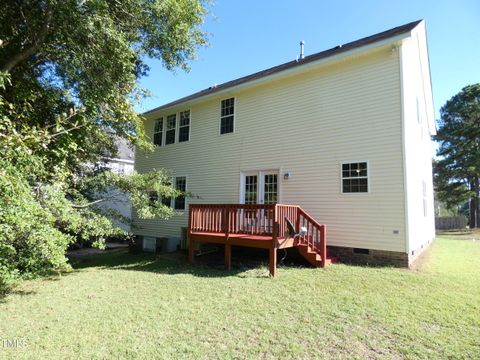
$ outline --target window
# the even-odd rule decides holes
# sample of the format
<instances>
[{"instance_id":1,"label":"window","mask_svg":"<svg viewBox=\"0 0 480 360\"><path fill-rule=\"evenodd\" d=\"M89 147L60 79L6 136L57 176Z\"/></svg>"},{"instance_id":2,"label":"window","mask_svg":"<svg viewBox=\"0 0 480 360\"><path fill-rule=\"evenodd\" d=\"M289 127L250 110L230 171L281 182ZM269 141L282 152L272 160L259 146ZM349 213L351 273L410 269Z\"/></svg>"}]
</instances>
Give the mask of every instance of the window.
<instances>
[{"instance_id":1,"label":"window","mask_svg":"<svg viewBox=\"0 0 480 360\"><path fill-rule=\"evenodd\" d=\"M247 204L256 204L257 202L257 175L248 175L250 176L245 176L245 194L244 203Z\"/></svg>"},{"instance_id":2,"label":"window","mask_svg":"<svg viewBox=\"0 0 480 360\"><path fill-rule=\"evenodd\" d=\"M230 98L221 101L221 107L220 130L220 134L225 134L234 132L234 98Z\"/></svg>"},{"instance_id":3,"label":"window","mask_svg":"<svg viewBox=\"0 0 480 360\"><path fill-rule=\"evenodd\" d=\"M264 204L273 204L277 203L277 174L268 174L264 175Z\"/></svg>"},{"instance_id":4,"label":"window","mask_svg":"<svg viewBox=\"0 0 480 360\"><path fill-rule=\"evenodd\" d=\"M368 192L368 181L367 162L360 162L356 163L346 163L342 164L342 193L364 193Z\"/></svg>"},{"instance_id":5,"label":"window","mask_svg":"<svg viewBox=\"0 0 480 360\"><path fill-rule=\"evenodd\" d=\"M166 132L166 136L165 143L166 145L175 143L176 120L176 114L171 115L167 116L167 122L166 127L167 125Z\"/></svg>"},{"instance_id":6,"label":"window","mask_svg":"<svg viewBox=\"0 0 480 360\"><path fill-rule=\"evenodd\" d=\"M153 207L158 200L158 193L155 191L150 191L149 194L149 205Z\"/></svg>"},{"instance_id":7,"label":"window","mask_svg":"<svg viewBox=\"0 0 480 360\"><path fill-rule=\"evenodd\" d=\"M184 193L186 192L186 177L176 177L175 180L175 189ZM183 195L175 198L174 203L174 209L177 210L185 210L185 196Z\"/></svg>"},{"instance_id":8,"label":"window","mask_svg":"<svg viewBox=\"0 0 480 360\"><path fill-rule=\"evenodd\" d=\"M158 118L160 119L155 120L154 133L153 141L154 145L158 146L162 146L163 128L163 118Z\"/></svg>"},{"instance_id":9,"label":"window","mask_svg":"<svg viewBox=\"0 0 480 360\"><path fill-rule=\"evenodd\" d=\"M179 136L178 142L182 142L189 141L190 120L190 111L189 110L181 112L180 113Z\"/></svg>"},{"instance_id":10,"label":"window","mask_svg":"<svg viewBox=\"0 0 480 360\"><path fill-rule=\"evenodd\" d=\"M169 207L173 206L172 205L172 198L170 197L162 197L161 200L162 205ZM170 187L172 186L172 183L173 179L171 178L169 178L168 181L166 181L164 185Z\"/></svg>"}]
</instances>

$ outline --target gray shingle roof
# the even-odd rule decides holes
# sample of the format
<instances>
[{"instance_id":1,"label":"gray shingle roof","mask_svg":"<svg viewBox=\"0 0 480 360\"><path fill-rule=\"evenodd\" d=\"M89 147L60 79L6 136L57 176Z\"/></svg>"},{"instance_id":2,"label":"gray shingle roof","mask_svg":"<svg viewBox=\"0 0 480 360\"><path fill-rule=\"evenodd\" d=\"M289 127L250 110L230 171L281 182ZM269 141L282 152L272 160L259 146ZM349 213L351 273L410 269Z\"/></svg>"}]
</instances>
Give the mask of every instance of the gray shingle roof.
<instances>
[{"instance_id":1,"label":"gray shingle roof","mask_svg":"<svg viewBox=\"0 0 480 360\"><path fill-rule=\"evenodd\" d=\"M408 32L415 28L422 20L418 20L413 22L384 31L346 44L337 46L333 48L307 56L300 60L295 60L264 70L212 87L200 91L150 110L145 112L144 115L147 115L156 111L168 108L173 106L224 90L242 84L268 76L291 68L300 67L306 64L351 50L383 40Z\"/></svg>"}]
</instances>

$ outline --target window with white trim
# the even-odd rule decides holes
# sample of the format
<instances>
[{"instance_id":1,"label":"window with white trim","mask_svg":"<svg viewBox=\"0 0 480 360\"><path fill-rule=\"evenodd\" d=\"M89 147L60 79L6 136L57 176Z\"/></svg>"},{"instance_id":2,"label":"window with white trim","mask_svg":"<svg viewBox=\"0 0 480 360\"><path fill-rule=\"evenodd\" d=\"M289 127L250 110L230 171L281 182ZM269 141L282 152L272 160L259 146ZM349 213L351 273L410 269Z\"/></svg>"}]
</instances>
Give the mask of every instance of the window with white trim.
<instances>
[{"instance_id":1,"label":"window with white trim","mask_svg":"<svg viewBox=\"0 0 480 360\"><path fill-rule=\"evenodd\" d=\"M185 175L180 177L175 177L175 189L184 193L186 192L186 188L187 184ZM185 210L185 195L179 195L181 196L177 196L174 200L174 209L177 210Z\"/></svg>"},{"instance_id":2,"label":"window with white trim","mask_svg":"<svg viewBox=\"0 0 480 360\"><path fill-rule=\"evenodd\" d=\"M179 142L184 142L189 141L190 125L190 110L185 110L187 111L180 112L179 133L178 143Z\"/></svg>"},{"instance_id":3,"label":"window with white trim","mask_svg":"<svg viewBox=\"0 0 480 360\"><path fill-rule=\"evenodd\" d=\"M220 129L220 134L225 134L234 132L234 98L230 98L221 101L221 106Z\"/></svg>"},{"instance_id":4,"label":"window with white trim","mask_svg":"<svg viewBox=\"0 0 480 360\"><path fill-rule=\"evenodd\" d=\"M342 193L368 193L368 168L367 162L358 162L354 163L342 163Z\"/></svg>"},{"instance_id":5,"label":"window with white trim","mask_svg":"<svg viewBox=\"0 0 480 360\"><path fill-rule=\"evenodd\" d=\"M172 114L167 116L166 132L166 136L165 143L166 145L175 143L176 125L176 114Z\"/></svg>"},{"instance_id":6,"label":"window with white trim","mask_svg":"<svg viewBox=\"0 0 480 360\"><path fill-rule=\"evenodd\" d=\"M245 176L245 188L244 203L247 204L256 204L257 202L257 188L258 176L256 175L249 175Z\"/></svg>"},{"instance_id":7,"label":"window with white trim","mask_svg":"<svg viewBox=\"0 0 480 360\"><path fill-rule=\"evenodd\" d=\"M160 118L155 120L154 131L153 141L154 145L158 146L162 146L163 130L163 117Z\"/></svg>"}]
</instances>

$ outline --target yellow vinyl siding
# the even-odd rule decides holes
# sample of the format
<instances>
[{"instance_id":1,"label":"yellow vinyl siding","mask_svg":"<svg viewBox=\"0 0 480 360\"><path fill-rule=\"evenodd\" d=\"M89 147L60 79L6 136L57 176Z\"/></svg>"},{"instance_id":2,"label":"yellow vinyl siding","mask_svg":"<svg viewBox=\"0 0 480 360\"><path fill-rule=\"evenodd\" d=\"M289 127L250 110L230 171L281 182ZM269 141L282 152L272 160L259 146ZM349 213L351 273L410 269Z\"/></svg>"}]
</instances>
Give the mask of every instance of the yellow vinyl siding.
<instances>
[{"instance_id":1,"label":"yellow vinyl siding","mask_svg":"<svg viewBox=\"0 0 480 360\"><path fill-rule=\"evenodd\" d=\"M189 198L186 203L238 203L239 197L240 171L274 169L280 170L280 202L300 205L321 223L327 224L328 244L333 245L397 251L405 251L405 236L401 130L400 70L398 52L392 52L390 47L384 47L344 60L319 66L300 73L247 88L189 105L191 112L191 137L189 142L164 146L147 155L136 152L136 169L140 172L162 167L172 169L172 175L187 175L188 190L201 198ZM369 161L370 194L341 194L341 162ZM154 236L180 236L180 226L187 226L186 215L167 221L137 221L139 234ZM235 130L233 134L219 135L220 100L235 96ZM147 133L152 136L154 118L185 109L180 106L151 116L146 122ZM283 172L291 172L290 180L283 180Z\"/></svg>"}]
</instances>

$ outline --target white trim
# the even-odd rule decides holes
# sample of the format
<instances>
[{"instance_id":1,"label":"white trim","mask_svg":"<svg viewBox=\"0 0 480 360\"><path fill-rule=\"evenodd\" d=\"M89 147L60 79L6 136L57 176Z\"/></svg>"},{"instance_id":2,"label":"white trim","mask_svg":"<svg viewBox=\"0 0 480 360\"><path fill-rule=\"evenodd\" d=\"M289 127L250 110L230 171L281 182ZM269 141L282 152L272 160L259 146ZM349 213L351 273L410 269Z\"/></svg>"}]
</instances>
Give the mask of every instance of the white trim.
<instances>
[{"instance_id":1,"label":"white trim","mask_svg":"<svg viewBox=\"0 0 480 360\"><path fill-rule=\"evenodd\" d=\"M187 192L188 186L188 176L186 175L174 175L176 176L172 176L173 181L172 182L172 186L175 190L176 188L176 179L179 178L185 178L185 192ZM187 208L187 198L185 195L184 209L176 209L175 206L175 202L176 198L172 198L171 205L171 207L174 211L178 211L185 212Z\"/></svg>"},{"instance_id":2,"label":"white trim","mask_svg":"<svg viewBox=\"0 0 480 360\"><path fill-rule=\"evenodd\" d=\"M164 128L165 130L165 125L166 121L165 116L157 116L153 121L153 127L152 138L152 142L155 147L161 147L165 146L164 137L165 139L165 133ZM158 120L162 120L162 127L161 131L156 132L155 130L157 121L160 121ZM155 135L159 133L161 133L161 141L160 139L161 144L159 145L155 144Z\"/></svg>"},{"instance_id":3,"label":"white trim","mask_svg":"<svg viewBox=\"0 0 480 360\"><path fill-rule=\"evenodd\" d=\"M356 196L367 195L371 193L371 172L370 161L368 160L353 160L351 161L342 161L340 164L340 194L343 195L349 196L351 195ZM356 163L366 163L367 165L367 192L343 192L343 165L346 164L354 164ZM360 178L364 178L366 177L362 177Z\"/></svg>"},{"instance_id":4,"label":"white trim","mask_svg":"<svg viewBox=\"0 0 480 360\"><path fill-rule=\"evenodd\" d=\"M408 255L410 255L410 250L408 214L408 205L407 182L406 152L406 145L405 122L405 104L404 83L403 79L404 75L403 52L403 48L401 45L399 48L399 60L400 92L400 97L401 137L402 167L403 171L404 203L404 216L405 226L404 231L405 245L405 249Z\"/></svg>"},{"instance_id":5,"label":"white trim","mask_svg":"<svg viewBox=\"0 0 480 360\"><path fill-rule=\"evenodd\" d=\"M280 168L266 169L258 170L260 169L240 170L240 178L239 201L240 205L245 203L245 177L254 175L257 176L257 204L264 204L264 175L273 174L277 174L277 203L281 203L281 173Z\"/></svg>"},{"instance_id":6,"label":"white trim","mask_svg":"<svg viewBox=\"0 0 480 360\"><path fill-rule=\"evenodd\" d=\"M181 144L179 143L183 143L190 142L191 138L191 133L192 113L190 107L189 109L183 110L178 112L178 119L179 119L177 127L177 139L176 143ZM189 113L189 123L188 127L189 129L188 136L188 140L180 142L180 128L183 127L187 127L185 126L181 126L181 113L186 112L188 111Z\"/></svg>"},{"instance_id":7,"label":"white trim","mask_svg":"<svg viewBox=\"0 0 480 360\"><path fill-rule=\"evenodd\" d=\"M165 141L164 146L171 145L173 145L177 143L178 131L177 132L178 126L178 112L174 112L176 113L171 113L165 116L166 121L165 124ZM175 131L173 144L172 142L168 144L166 143L167 139L167 132L173 130ZM175 128L171 129L168 129L168 118L174 115L175 117Z\"/></svg>"},{"instance_id":8,"label":"white trim","mask_svg":"<svg viewBox=\"0 0 480 360\"><path fill-rule=\"evenodd\" d=\"M219 104L219 111L220 117L219 115L218 130L218 135L221 136L227 135L234 134L236 130L236 114L237 106L236 97L234 96L228 96L230 97L220 99ZM229 99L233 99L234 112L233 113L233 131L231 132L226 133L222 134L221 131L221 125L222 117L221 113L222 109L222 101L229 100ZM232 115L227 115L230 116Z\"/></svg>"}]
</instances>

